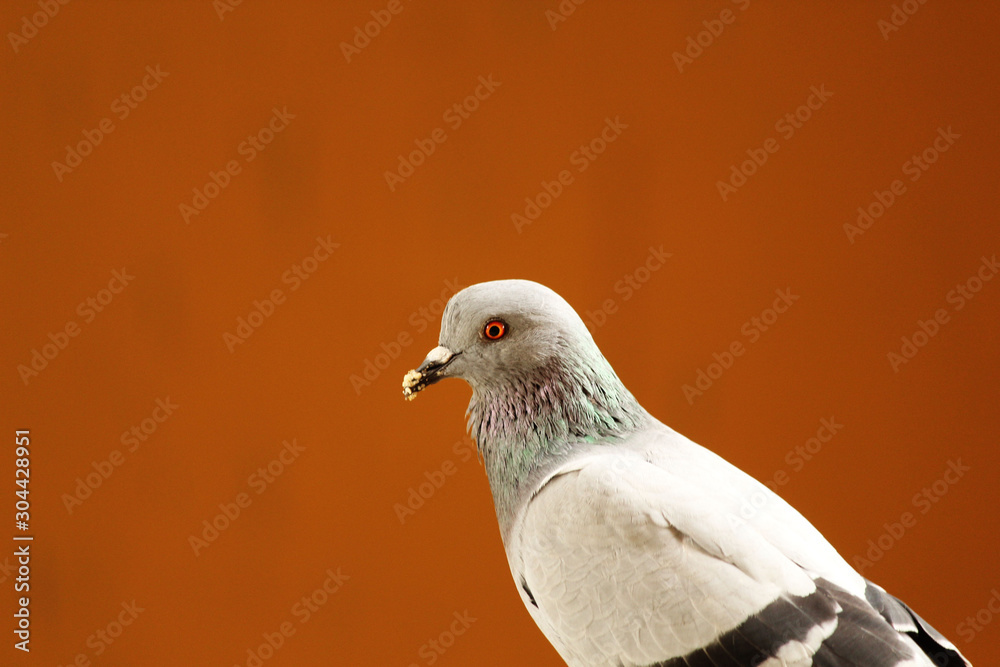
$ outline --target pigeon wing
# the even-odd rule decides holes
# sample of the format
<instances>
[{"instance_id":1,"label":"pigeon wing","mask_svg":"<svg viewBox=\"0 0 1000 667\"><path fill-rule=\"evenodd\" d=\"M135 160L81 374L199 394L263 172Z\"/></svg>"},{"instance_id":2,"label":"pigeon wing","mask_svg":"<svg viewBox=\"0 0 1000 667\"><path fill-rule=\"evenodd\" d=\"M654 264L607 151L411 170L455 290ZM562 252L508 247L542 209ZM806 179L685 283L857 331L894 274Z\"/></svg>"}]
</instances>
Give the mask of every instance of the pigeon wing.
<instances>
[{"instance_id":1,"label":"pigeon wing","mask_svg":"<svg viewBox=\"0 0 1000 667\"><path fill-rule=\"evenodd\" d=\"M583 454L556 471L526 504L508 549L513 574L530 613L569 665L575 667L809 665L919 666L932 664L911 641L894 629L867 601L815 573L808 572L774 546L753 524L738 519L715 502L701 481L670 472L634 452L616 450Z\"/></svg>"}]
</instances>

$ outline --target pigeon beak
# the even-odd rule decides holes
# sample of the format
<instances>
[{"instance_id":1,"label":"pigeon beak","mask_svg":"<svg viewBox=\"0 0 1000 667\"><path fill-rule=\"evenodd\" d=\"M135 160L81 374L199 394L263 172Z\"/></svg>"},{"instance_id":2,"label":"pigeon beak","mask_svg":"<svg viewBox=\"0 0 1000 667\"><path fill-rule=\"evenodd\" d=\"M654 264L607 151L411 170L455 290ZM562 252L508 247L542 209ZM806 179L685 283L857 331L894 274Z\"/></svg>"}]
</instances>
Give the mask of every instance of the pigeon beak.
<instances>
[{"instance_id":1,"label":"pigeon beak","mask_svg":"<svg viewBox=\"0 0 1000 667\"><path fill-rule=\"evenodd\" d=\"M404 377L402 385L404 397L408 400L413 400L418 392L444 378L443 371L460 353L455 353L443 346L438 346L430 351L422 363L417 369L408 371Z\"/></svg>"}]
</instances>

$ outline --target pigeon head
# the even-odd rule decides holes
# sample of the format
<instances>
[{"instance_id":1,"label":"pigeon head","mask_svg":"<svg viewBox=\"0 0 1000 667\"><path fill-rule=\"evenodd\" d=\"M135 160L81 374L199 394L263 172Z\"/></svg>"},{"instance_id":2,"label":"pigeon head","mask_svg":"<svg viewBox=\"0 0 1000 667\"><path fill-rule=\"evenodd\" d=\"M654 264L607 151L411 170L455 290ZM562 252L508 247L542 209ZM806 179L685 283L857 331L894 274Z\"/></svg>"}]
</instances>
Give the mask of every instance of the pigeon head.
<instances>
[{"instance_id":1,"label":"pigeon head","mask_svg":"<svg viewBox=\"0 0 1000 667\"><path fill-rule=\"evenodd\" d=\"M451 298L443 314L438 346L430 352L414 373L420 376L404 384L404 395L411 400L421 390L447 377L461 378L471 386L476 394L501 392L526 379L536 377L555 365L570 366L600 355L588 330L576 312L555 292L540 284L524 280L502 280L476 284L460 291Z\"/></svg>"},{"instance_id":2,"label":"pigeon head","mask_svg":"<svg viewBox=\"0 0 1000 667\"><path fill-rule=\"evenodd\" d=\"M597 346L581 318L563 298L545 286L526 280L503 280L472 285L452 296L443 313L439 343L418 368L407 373L403 382L403 395L410 400L425 388L445 378L461 378L474 390L467 413L469 430L482 453L499 513L511 504L526 478L581 444L601 444L622 436L651 419L621 382Z\"/></svg>"}]
</instances>

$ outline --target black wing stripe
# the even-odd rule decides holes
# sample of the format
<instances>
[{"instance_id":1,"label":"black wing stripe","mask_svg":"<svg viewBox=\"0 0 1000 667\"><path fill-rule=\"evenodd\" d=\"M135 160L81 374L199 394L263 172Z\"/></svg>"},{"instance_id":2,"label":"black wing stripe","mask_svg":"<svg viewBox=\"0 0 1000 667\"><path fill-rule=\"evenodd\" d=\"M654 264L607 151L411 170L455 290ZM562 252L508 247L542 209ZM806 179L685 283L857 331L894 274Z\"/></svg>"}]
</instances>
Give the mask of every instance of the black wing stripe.
<instances>
[{"instance_id":1,"label":"black wing stripe","mask_svg":"<svg viewBox=\"0 0 1000 667\"><path fill-rule=\"evenodd\" d=\"M672 659L656 663L647 667L756 667L779 652L782 647L794 641L802 642L816 627L827 626L832 631L815 650L812 660L813 667L892 667L914 659L919 653L917 646L939 664L948 667L967 667L955 651L950 652L959 662L941 662L939 655L950 650L934 642L929 651L925 644L935 639L930 630L924 630L914 636L915 646L891 625L884 609L890 608L889 601L880 601L881 607L855 596L829 581L816 579L816 591L806 596L780 596L735 628L722 634L708 645ZM899 607L890 612L898 618L903 609L917 628L929 627L901 603L883 593Z\"/></svg>"},{"instance_id":2,"label":"black wing stripe","mask_svg":"<svg viewBox=\"0 0 1000 667\"><path fill-rule=\"evenodd\" d=\"M825 590L818 589L808 596L785 596L779 597L735 628L721 635L709 645L686 654L651 666L658 667L756 667L769 658L773 657L781 647L793 641L802 641L818 625L827 623L837 618L838 605Z\"/></svg>"}]
</instances>

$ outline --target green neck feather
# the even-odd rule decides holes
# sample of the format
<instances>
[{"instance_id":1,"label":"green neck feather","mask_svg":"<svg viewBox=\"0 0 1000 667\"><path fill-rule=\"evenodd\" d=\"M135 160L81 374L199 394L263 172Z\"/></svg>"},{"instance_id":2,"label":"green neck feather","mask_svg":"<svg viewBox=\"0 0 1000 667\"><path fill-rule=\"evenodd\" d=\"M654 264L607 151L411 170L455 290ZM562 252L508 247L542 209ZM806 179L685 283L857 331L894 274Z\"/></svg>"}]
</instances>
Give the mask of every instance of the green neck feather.
<instances>
[{"instance_id":1,"label":"green neck feather","mask_svg":"<svg viewBox=\"0 0 1000 667\"><path fill-rule=\"evenodd\" d=\"M508 525L526 493L532 493L538 477L580 445L610 443L643 425L650 417L624 386L606 360L595 350L596 355L588 359L557 359L526 374L511 373L495 383L475 388L467 413L470 433L476 440L483 458L502 530Z\"/></svg>"}]
</instances>

